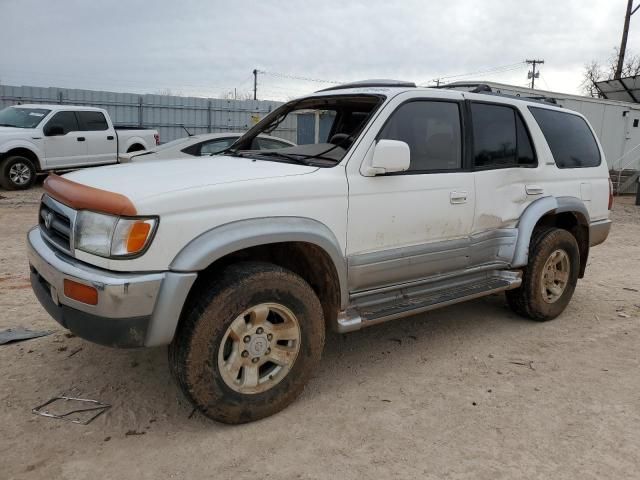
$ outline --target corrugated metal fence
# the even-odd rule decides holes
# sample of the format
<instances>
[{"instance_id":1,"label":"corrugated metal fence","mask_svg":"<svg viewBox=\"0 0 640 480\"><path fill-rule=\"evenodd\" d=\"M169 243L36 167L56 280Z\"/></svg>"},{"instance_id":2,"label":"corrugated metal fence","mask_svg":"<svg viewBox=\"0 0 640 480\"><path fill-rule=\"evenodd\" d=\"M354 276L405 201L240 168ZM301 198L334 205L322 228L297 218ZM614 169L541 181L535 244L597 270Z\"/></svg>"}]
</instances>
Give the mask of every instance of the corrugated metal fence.
<instances>
[{"instance_id":1,"label":"corrugated metal fence","mask_svg":"<svg viewBox=\"0 0 640 480\"><path fill-rule=\"evenodd\" d=\"M241 132L246 130L282 103L270 101L233 100L148 94L138 94L49 87L16 86L0 85L0 108L20 103L50 103L70 105L92 106L107 109L115 125L142 127L158 129L162 143L186 136L182 124L193 134L212 132ZM272 134L295 142L297 138L296 118L284 122Z\"/></svg>"}]
</instances>

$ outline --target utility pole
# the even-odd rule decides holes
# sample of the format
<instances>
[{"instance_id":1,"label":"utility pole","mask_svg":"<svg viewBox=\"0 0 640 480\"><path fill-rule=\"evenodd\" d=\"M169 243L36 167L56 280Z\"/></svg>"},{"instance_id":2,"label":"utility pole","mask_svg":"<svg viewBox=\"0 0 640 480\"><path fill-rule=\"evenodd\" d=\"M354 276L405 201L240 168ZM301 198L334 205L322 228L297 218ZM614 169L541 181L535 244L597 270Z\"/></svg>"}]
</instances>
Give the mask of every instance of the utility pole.
<instances>
[{"instance_id":1,"label":"utility pole","mask_svg":"<svg viewBox=\"0 0 640 480\"><path fill-rule=\"evenodd\" d=\"M257 100L257 80L258 70L256 69L253 70L254 80L254 90L253 88L254 94L254 100Z\"/></svg>"},{"instance_id":2,"label":"utility pole","mask_svg":"<svg viewBox=\"0 0 640 480\"><path fill-rule=\"evenodd\" d=\"M628 35L629 25L631 16L640 8L640 4L633 10L633 0L628 0L622 37L619 53L617 65L614 78L618 79L621 78L623 68L624 64L624 59L626 51L626 47Z\"/></svg>"},{"instance_id":3,"label":"utility pole","mask_svg":"<svg viewBox=\"0 0 640 480\"><path fill-rule=\"evenodd\" d=\"M532 65L532 70L528 72L528 79L531 79L531 89L535 89L535 79L540 77L539 76L539 71L536 71L536 65L544 64L544 60L534 59L531 60L527 58L526 63Z\"/></svg>"}]
</instances>

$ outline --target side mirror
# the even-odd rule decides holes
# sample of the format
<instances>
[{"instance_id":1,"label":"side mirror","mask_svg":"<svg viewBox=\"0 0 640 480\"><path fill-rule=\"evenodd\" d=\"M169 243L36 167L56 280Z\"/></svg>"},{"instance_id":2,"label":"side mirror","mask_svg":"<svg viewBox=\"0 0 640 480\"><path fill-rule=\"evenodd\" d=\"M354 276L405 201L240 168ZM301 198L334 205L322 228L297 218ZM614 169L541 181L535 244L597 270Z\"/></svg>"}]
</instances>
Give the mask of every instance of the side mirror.
<instances>
[{"instance_id":1,"label":"side mirror","mask_svg":"<svg viewBox=\"0 0 640 480\"><path fill-rule=\"evenodd\" d=\"M365 175L370 176L380 175L388 173L405 171L409 169L410 165L410 149L407 143L395 140L382 139L378 141L374 149L371 165L367 169Z\"/></svg>"},{"instance_id":2,"label":"side mirror","mask_svg":"<svg viewBox=\"0 0 640 480\"><path fill-rule=\"evenodd\" d=\"M65 135L64 128L60 125L54 125L56 124L49 126L46 128L45 135L48 136L58 136Z\"/></svg>"}]
</instances>

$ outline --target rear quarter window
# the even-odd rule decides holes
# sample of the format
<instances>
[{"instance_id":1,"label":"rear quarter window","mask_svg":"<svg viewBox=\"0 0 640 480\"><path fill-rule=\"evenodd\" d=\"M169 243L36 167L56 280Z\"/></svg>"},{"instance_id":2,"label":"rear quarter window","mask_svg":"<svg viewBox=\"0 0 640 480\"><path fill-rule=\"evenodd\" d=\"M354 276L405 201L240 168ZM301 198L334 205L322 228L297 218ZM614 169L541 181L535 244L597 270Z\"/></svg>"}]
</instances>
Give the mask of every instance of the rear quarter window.
<instances>
[{"instance_id":1,"label":"rear quarter window","mask_svg":"<svg viewBox=\"0 0 640 480\"><path fill-rule=\"evenodd\" d=\"M577 115L543 108L528 107L541 129L549 146L555 162L558 168L582 168L599 166L601 162L600 152L597 143L591 130L585 120Z\"/></svg>"}]
</instances>

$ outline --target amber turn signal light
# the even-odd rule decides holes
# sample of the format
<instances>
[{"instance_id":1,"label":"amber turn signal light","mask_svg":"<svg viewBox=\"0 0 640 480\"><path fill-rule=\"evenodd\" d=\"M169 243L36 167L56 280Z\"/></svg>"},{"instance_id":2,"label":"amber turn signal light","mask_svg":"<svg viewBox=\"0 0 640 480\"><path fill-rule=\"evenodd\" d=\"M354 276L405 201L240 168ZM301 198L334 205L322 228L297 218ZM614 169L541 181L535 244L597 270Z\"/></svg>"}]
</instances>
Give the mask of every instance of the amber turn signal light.
<instances>
[{"instance_id":1,"label":"amber turn signal light","mask_svg":"<svg viewBox=\"0 0 640 480\"><path fill-rule=\"evenodd\" d=\"M98 293L96 288L79 283L68 279L64 279L64 295L69 298L89 305L97 305L98 301Z\"/></svg>"},{"instance_id":2,"label":"amber turn signal light","mask_svg":"<svg viewBox=\"0 0 640 480\"><path fill-rule=\"evenodd\" d=\"M128 253L136 253L143 249L145 245L151 229L151 225L148 223L140 221L133 224L128 234L126 248Z\"/></svg>"}]
</instances>

